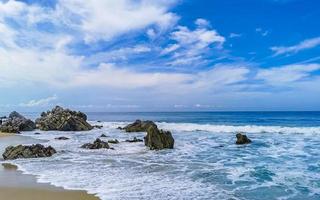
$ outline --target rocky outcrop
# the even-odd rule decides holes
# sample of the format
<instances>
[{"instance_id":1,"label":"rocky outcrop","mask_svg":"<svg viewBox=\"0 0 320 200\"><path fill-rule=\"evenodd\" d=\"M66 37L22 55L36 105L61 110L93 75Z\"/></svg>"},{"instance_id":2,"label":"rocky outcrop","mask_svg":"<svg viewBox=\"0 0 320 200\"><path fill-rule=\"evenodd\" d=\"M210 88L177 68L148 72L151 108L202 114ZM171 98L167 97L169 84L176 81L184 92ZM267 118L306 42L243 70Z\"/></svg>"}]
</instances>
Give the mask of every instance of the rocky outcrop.
<instances>
[{"instance_id":1,"label":"rocky outcrop","mask_svg":"<svg viewBox=\"0 0 320 200\"><path fill-rule=\"evenodd\" d=\"M144 139L145 145L151 149L149 150L159 150L168 148L169 149L173 149L174 147L174 139L170 131L159 130L157 127L158 126L152 126L148 128L147 133L147 134Z\"/></svg>"},{"instance_id":2,"label":"rocky outcrop","mask_svg":"<svg viewBox=\"0 0 320 200\"><path fill-rule=\"evenodd\" d=\"M127 132L145 132L149 129L148 128L152 127L156 127L156 124L154 122L150 121L146 121L136 120L135 122L126 126L122 128L119 127L119 129L124 130Z\"/></svg>"},{"instance_id":3,"label":"rocky outcrop","mask_svg":"<svg viewBox=\"0 0 320 200\"><path fill-rule=\"evenodd\" d=\"M143 140L141 139L139 139L135 137L132 139L126 140L126 142L132 143L139 142L143 142Z\"/></svg>"},{"instance_id":4,"label":"rocky outcrop","mask_svg":"<svg viewBox=\"0 0 320 200\"><path fill-rule=\"evenodd\" d=\"M80 112L72 111L68 109L64 109L60 106L56 106L52 111L42 112L41 117L36 120L36 124L39 129L42 130L47 131L51 130L66 131L87 131L92 129L93 127L86 121L87 117L84 113Z\"/></svg>"},{"instance_id":5,"label":"rocky outcrop","mask_svg":"<svg viewBox=\"0 0 320 200\"><path fill-rule=\"evenodd\" d=\"M31 131L35 129L36 127L35 123L31 120L26 118L17 112L15 111L11 113L7 119L0 124L0 132L13 133L18 133L21 131Z\"/></svg>"},{"instance_id":6,"label":"rocky outcrop","mask_svg":"<svg viewBox=\"0 0 320 200\"><path fill-rule=\"evenodd\" d=\"M81 146L81 148L90 149L100 149L104 148L106 149L110 149L110 147L107 142L105 142L99 139L97 139L92 143L87 143Z\"/></svg>"},{"instance_id":7,"label":"rocky outcrop","mask_svg":"<svg viewBox=\"0 0 320 200\"><path fill-rule=\"evenodd\" d=\"M252 142L247 136L241 133L237 133L236 136L237 139L236 144L240 145L243 144L248 144Z\"/></svg>"},{"instance_id":8,"label":"rocky outcrop","mask_svg":"<svg viewBox=\"0 0 320 200\"><path fill-rule=\"evenodd\" d=\"M23 158L32 158L49 157L56 153L56 150L52 147L51 146L45 147L44 146L40 144L35 144L37 145L26 146L22 145L14 146L10 146L5 149L5 151L2 156L5 160L9 160Z\"/></svg>"}]
</instances>

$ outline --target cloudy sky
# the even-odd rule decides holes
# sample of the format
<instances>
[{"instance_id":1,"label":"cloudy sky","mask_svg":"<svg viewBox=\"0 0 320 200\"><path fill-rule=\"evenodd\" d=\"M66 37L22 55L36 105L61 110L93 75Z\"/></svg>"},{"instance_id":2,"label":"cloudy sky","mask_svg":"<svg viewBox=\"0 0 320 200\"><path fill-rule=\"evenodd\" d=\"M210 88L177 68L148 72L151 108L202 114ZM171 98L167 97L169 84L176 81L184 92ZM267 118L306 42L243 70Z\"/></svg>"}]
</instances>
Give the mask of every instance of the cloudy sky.
<instances>
[{"instance_id":1,"label":"cloudy sky","mask_svg":"<svg viewBox=\"0 0 320 200\"><path fill-rule=\"evenodd\" d=\"M320 19L320 3L316 0L230 0L226 1L216 0L23 0L0 0L0 111L13 110L42 110L57 104L82 110L97 111L170 111L193 110L320 110Z\"/></svg>"}]
</instances>

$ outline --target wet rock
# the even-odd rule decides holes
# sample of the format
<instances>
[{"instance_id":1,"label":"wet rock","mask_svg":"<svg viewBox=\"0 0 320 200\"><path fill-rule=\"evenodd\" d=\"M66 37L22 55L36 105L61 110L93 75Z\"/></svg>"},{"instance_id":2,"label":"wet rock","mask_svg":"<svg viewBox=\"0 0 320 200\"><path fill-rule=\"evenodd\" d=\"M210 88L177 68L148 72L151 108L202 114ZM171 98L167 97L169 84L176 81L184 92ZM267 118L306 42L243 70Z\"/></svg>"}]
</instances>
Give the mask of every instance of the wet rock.
<instances>
[{"instance_id":1,"label":"wet rock","mask_svg":"<svg viewBox=\"0 0 320 200\"><path fill-rule=\"evenodd\" d=\"M100 137L107 137L107 135L103 134L102 133Z\"/></svg>"},{"instance_id":2,"label":"wet rock","mask_svg":"<svg viewBox=\"0 0 320 200\"><path fill-rule=\"evenodd\" d=\"M37 132L33 133L36 135L40 135L42 133Z\"/></svg>"},{"instance_id":3,"label":"wet rock","mask_svg":"<svg viewBox=\"0 0 320 200\"><path fill-rule=\"evenodd\" d=\"M18 169L19 168L15 165L10 163L3 163L2 165L5 170L10 170L14 171Z\"/></svg>"},{"instance_id":4,"label":"wet rock","mask_svg":"<svg viewBox=\"0 0 320 200\"><path fill-rule=\"evenodd\" d=\"M103 149L101 148L109 149L110 147L107 142L105 142L99 139L97 139L92 143L87 143L81 146L81 148L90 149Z\"/></svg>"},{"instance_id":5,"label":"wet rock","mask_svg":"<svg viewBox=\"0 0 320 200\"><path fill-rule=\"evenodd\" d=\"M94 125L93 128L99 129L103 128L103 125Z\"/></svg>"},{"instance_id":6,"label":"wet rock","mask_svg":"<svg viewBox=\"0 0 320 200\"><path fill-rule=\"evenodd\" d=\"M57 140L69 140L70 138L62 136L60 137L54 138Z\"/></svg>"},{"instance_id":7,"label":"wet rock","mask_svg":"<svg viewBox=\"0 0 320 200\"><path fill-rule=\"evenodd\" d=\"M134 138L130 140L131 139L125 141L131 143L139 142L143 142L143 140L141 139L139 139L135 137Z\"/></svg>"},{"instance_id":8,"label":"wet rock","mask_svg":"<svg viewBox=\"0 0 320 200\"><path fill-rule=\"evenodd\" d=\"M31 120L26 118L17 112L15 111L14 110L4 122L2 119L2 122L0 126L0 132L13 133L18 133L21 131L31 131L35 129L36 127L35 123Z\"/></svg>"},{"instance_id":9,"label":"wet rock","mask_svg":"<svg viewBox=\"0 0 320 200\"><path fill-rule=\"evenodd\" d=\"M93 127L86 121L87 117L84 113L80 112L72 111L68 109L64 109L60 106L56 106L55 108L50 111L44 112L40 115L42 116L36 120L36 124L39 129L42 130L47 131L51 130L66 131L87 131L93 129Z\"/></svg>"},{"instance_id":10,"label":"wet rock","mask_svg":"<svg viewBox=\"0 0 320 200\"><path fill-rule=\"evenodd\" d=\"M14 146L10 146L5 149L5 151L2 155L5 160L9 160L23 158L33 158L46 157L50 157L57 152L56 151L52 146L44 147L44 146L40 144L35 144L37 145L26 146L22 145Z\"/></svg>"},{"instance_id":11,"label":"wet rock","mask_svg":"<svg viewBox=\"0 0 320 200\"><path fill-rule=\"evenodd\" d=\"M120 142L116 139L112 140L108 140L108 143L114 144L118 144Z\"/></svg>"},{"instance_id":12,"label":"wet rock","mask_svg":"<svg viewBox=\"0 0 320 200\"><path fill-rule=\"evenodd\" d=\"M236 144L240 144L238 145L243 144L248 144L252 142L247 136L241 133L237 133L236 136L237 139Z\"/></svg>"},{"instance_id":13,"label":"wet rock","mask_svg":"<svg viewBox=\"0 0 320 200\"><path fill-rule=\"evenodd\" d=\"M159 130L157 127L158 126L152 126L147 130L147 134L144 139L145 145L151 149L149 150L159 150L168 148L169 149L173 149L174 147L174 139L170 131Z\"/></svg>"},{"instance_id":14,"label":"wet rock","mask_svg":"<svg viewBox=\"0 0 320 200\"><path fill-rule=\"evenodd\" d=\"M135 122L126 126L120 129L127 131L125 132L145 132L149 129L148 128L152 127L156 127L156 124L154 122L150 121L147 120L147 121L136 120Z\"/></svg>"}]
</instances>

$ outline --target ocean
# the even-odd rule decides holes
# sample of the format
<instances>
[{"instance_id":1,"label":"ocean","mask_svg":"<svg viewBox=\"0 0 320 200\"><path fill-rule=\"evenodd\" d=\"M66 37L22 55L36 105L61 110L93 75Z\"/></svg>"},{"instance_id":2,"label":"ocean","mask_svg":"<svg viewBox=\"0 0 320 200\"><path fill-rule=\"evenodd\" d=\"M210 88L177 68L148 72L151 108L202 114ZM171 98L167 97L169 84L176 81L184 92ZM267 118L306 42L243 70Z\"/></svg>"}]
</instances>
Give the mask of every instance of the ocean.
<instances>
[{"instance_id":1,"label":"ocean","mask_svg":"<svg viewBox=\"0 0 320 200\"><path fill-rule=\"evenodd\" d=\"M320 112L155 112L123 113L87 113L91 123L103 125L103 129L97 129L87 132L62 132L52 131L46 132L38 131L22 133L22 136L27 136L37 142L52 146L58 150L57 154L50 158L32 159L22 159L13 161L24 173L36 175L39 182L44 182L70 189L86 190L90 193L95 194L103 200L116 199L151 199L155 200L172 199L184 199L271 200L275 199L284 200L320 200ZM146 133L125 133L116 128L134 121L135 119L152 120L156 122L159 127L171 131L175 139L175 148L171 150L151 151L146 148L143 143L127 143L122 141L135 137L142 139ZM109 139L118 139L120 144L110 144L116 150L87 150L79 148L82 144L93 141L102 134L106 134ZM253 142L247 145L235 145L237 132L244 132ZM70 140L58 141L53 138L66 135ZM36 118L35 113L23 113L32 118ZM41 132L36 136L34 132Z\"/></svg>"}]
</instances>

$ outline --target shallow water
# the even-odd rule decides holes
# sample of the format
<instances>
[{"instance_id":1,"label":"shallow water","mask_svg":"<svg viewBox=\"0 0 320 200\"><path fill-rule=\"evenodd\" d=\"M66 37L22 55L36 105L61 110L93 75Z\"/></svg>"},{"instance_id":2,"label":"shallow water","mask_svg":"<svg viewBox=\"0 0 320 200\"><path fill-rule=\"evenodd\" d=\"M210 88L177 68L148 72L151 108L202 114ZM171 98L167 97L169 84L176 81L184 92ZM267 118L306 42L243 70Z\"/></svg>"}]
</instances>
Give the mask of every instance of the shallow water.
<instances>
[{"instance_id":1,"label":"shallow water","mask_svg":"<svg viewBox=\"0 0 320 200\"><path fill-rule=\"evenodd\" d=\"M40 132L42 135L36 135L32 132L22 134L35 138L49 140L45 145L53 145L59 152L51 158L20 160L14 161L24 172L37 175L40 182L47 182L70 189L83 189L96 194L102 199L251 199L263 200L276 199L320 199L320 156L319 152L320 140L319 114L297 116L294 121L288 120L294 116L287 117L281 123L279 116L256 117L264 123L251 123L254 117L232 116L232 120L221 123L214 122L205 116L200 120L190 120L190 115L184 119L181 114L176 121L174 116L168 116L166 121L162 115L157 118L157 114L153 114L151 118L157 121L160 128L171 130L176 141L174 150L150 151L141 143L126 143L121 141L134 137L143 138L144 133L133 133L127 134L115 128L126 124L134 118L148 118L144 116L138 115L134 116L130 113L128 119L121 119L124 121L93 123L105 125L103 129L86 132L65 133L61 132ZM104 139L118 139L121 144L111 144L116 150L86 150L79 148L84 143L91 142L103 133L110 137ZM241 146L235 145L235 134L239 131L244 131L253 140L252 144ZM72 139L61 142L53 139L59 136L66 136ZM89 119L102 120L111 116L98 118L90 114ZM199 114L195 114L195 119L200 119ZM306 124L297 118L307 120Z\"/></svg>"}]
</instances>

